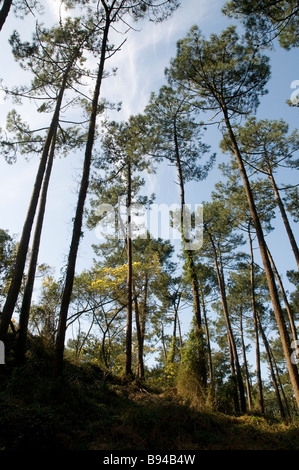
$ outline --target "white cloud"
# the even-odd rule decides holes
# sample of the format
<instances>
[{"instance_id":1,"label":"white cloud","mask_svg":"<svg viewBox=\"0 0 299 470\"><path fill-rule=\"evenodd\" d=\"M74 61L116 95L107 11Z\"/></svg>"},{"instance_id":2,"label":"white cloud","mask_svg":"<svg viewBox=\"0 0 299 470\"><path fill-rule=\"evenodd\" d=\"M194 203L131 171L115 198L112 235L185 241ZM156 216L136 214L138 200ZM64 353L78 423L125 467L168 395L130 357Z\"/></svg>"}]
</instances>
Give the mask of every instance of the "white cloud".
<instances>
[{"instance_id":1,"label":"white cloud","mask_svg":"<svg viewBox=\"0 0 299 470\"><path fill-rule=\"evenodd\" d=\"M58 21L61 17L61 19L65 19L68 15L69 17L69 12L67 12L64 6L61 2L60 0L46 0L46 2L45 2L51 15L54 17L55 21Z\"/></svg>"}]
</instances>

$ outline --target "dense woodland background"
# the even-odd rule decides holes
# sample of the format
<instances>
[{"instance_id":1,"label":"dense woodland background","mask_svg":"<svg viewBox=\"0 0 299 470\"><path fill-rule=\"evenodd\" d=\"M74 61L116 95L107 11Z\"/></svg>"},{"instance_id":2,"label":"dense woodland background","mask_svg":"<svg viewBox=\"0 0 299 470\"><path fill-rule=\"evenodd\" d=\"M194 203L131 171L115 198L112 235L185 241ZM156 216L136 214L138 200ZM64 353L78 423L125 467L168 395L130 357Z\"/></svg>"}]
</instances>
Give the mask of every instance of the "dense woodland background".
<instances>
[{"instance_id":1,"label":"dense woodland background","mask_svg":"<svg viewBox=\"0 0 299 470\"><path fill-rule=\"evenodd\" d=\"M299 149L298 119L299 87L295 76L288 102L294 121L257 116L271 76L271 61L279 49L294 51L299 44L299 14L297 1L248 0L223 2L219 7L229 26L206 37L195 24L183 38L177 38L176 55L165 64L164 84L152 91L142 112L120 119L126 96L115 102L102 91L118 72L117 62L130 35L147 26L167 25L167 20L184 8L184 1L129 0L57 1L58 22L50 25L41 1L0 1L0 42L11 17L19 18L17 24L35 24L26 40L21 29L9 31L10 52L20 71L15 83L7 83L5 67L1 70L2 90L10 109L0 135L1 157L12 167L21 159L38 162L21 234L12 234L4 225L0 230L0 339L5 346L5 364L1 365L2 432L0 436L2 448L78 448L80 443L90 448L127 448L129 440L138 448L227 448L220 438L228 427L227 446L242 445L234 419L243 418L246 426L256 426L248 446L296 448L299 391L297 327L299 311L297 226L299 210L297 174ZM76 162L75 155L80 156L74 205L67 230L69 247L62 269L39 260L55 163L61 158ZM179 234L179 241L145 231L137 237L139 213L164 202L162 190L170 187L177 212L163 222ZM92 231L99 236L88 258L80 258L80 247ZM74 408L81 407L87 427L80 437ZM218 178L205 199L201 189L212 173ZM187 231L183 212L189 203L194 229ZM195 204L203 204L203 227L196 226ZM196 230L201 228L202 246L189 249ZM180 423L176 437L165 424L170 418ZM282 233L284 242L271 247L273 232ZM109 222L107 238L98 235L104 219ZM271 430L262 428L260 419L271 419ZM277 267L283 252L285 271ZM127 208L139 205L140 212L133 214ZM111 232L115 219L106 218L117 215L116 233ZM65 416L64 427L58 417ZM140 440L133 429L136 423ZM160 199L150 190L157 189ZM140 414L132 406L132 398ZM285 104L276 102L276 109Z\"/></svg>"}]
</instances>

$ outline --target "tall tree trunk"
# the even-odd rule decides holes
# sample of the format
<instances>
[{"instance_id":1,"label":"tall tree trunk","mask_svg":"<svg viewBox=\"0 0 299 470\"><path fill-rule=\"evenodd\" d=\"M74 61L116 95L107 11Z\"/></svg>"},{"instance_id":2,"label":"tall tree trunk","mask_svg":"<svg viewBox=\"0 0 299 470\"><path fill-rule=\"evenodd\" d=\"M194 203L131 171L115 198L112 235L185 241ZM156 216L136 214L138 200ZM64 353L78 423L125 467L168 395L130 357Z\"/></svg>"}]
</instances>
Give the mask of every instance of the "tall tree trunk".
<instances>
[{"instance_id":1,"label":"tall tree trunk","mask_svg":"<svg viewBox=\"0 0 299 470\"><path fill-rule=\"evenodd\" d=\"M285 406L285 409L287 414L290 419L291 417L291 415L289 407L288 401L285 394L284 389L282 385L280 377L280 373L278 369L276 361L272 351L269 345L269 350L271 357L273 366L275 370L276 375L278 384L279 384L279 388L281 392Z\"/></svg>"},{"instance_id":2,"label":"tall tree trunk","mask_svg":"<svg viewBox=\"0 0 299 470\"><path fill-rule=\"evenodd\" d=\"M9 13L10 9L12 5L12 0L4 0L3 3L2 7L0 11L0 32L6 20Z\"/></svg>"},{"instance_id":3,"label":"tall tree trunk","mask_svg":"<svg viewBox=\"0 0 299 470\"><path fill-rule=\"evenodd\" d=\"M297 264L298 270L299 268L299 250L292 230L285 210L284 205L282 201L273 175L271 169L268 164L268 172L269 178L271 182L275 196L281 215L291 246Z\"/></svg>"},{"instance_id":4,"label":"tall tree trunk","mask_svg":"<svg viewBox=\"0 0 299 470\"><path fill-rule=\"evenodd\" d=\"M103 76L108 40L108 36L110 25L109 10L107 14L101 49L101 54L96 83L93 96L85 154L82 176L75 217L73 225L73 230L71 243L68 257L68 261L59 317L59 322L55 346L54 369L54 376L58 376L62 374L63 370L63 362L64 346L68 311L71 298L75 272L75 268L80 239L82 235L82 230L84 207L89 185L89 178L96 125L96 121L98 110L98 104Z\"/></svg>"},{"instance_id":5,"label":"tall tree trunk","mask_svg":"<svg viewBox=\"0 0 299 470\"><path fill-rule=\"evenodd\" d=\"M136 325L136 331L138 347L137 364L136 371L137 369L137 376L141 379L145 378L144 377L144 373L143 352L143 348L141 331L139 310L138 299L135 288L133 282L134 302L135 319Z\"/></svg>"},{"instance_id":6,"label":"tall tree trunk","mask_svg":"<svg viewBox=\"0 0 299 470\"><path fill-rule=\"evenodd\" d=\"M181 165L178 138L177 133L176 124L174 121L174 138L176 162L180 189L181 213L181 231L185 253L187 258L187 264L192 286L193 296L193 301L196 324L196 328L199 336L199 343L200 352L199 350L200 360L200 368L199 373L203 389L205 389L207 384L207 375L204 342L204 337L202 328L202 324L200 304L200 298L198 281L196 273L196 269L194 261L193 252L185 248L187 242L184 232L184 221L185 199L185 193L183 173Z\"/></svg>"},{"instance_id":7,"label":"tall tree trunk","mask_svg":"<svg viewBox=\"0 0 299 470\"><path fill-rule=\"evenodd\" d=\"M271 376L272 380L279 409L282 419L285 419L286 417L279 391L279 390L275 374L272 362L269 344L262 326L261 323L259 316L257 314L257 320L259 328L264 344L266 352Z\"/></svg>"},{"instance_id":8,"label":"tall tree trunk","mask_svg":"<svg viewBox=\"0 0 299 470\"><path fill-rule=\"evenodd\" d=\"M200 287L200 292L202 308L203 315L205 328L205 332L207 348L208 357L209 369L209 378L210 382L211 390L214 391L214 386L213 369L212 354L211 347L210 336L207 318L206 311L206 306L204 294L201 288Z\"/></svg>"},{"instance_id":9,"label":"tall tree trunk","mask_svg":"<svg viewBox=\"0 0 299 470\"><path fill-rule=\"evenodd\" d=\"M32 194L19 245L15 263L14 270L10 286L8 292L5 304L2 311L0 329L0 340L5 340L7 333L20 290L27 256L30 237L41 188L46 167L50 145L59 123L59 117L62 101L68 78L69 70L67 70L63 78L62 84L58 95L54 113L52 119L45 141L38 169Z\"/></svg>"},{"instance_id":10,"label":"tall tree trunk","mask_svg":"<svg viewBox=\"0 0 299 470\"><path fill-rule=\"evenodd\" d=\"M272 267L274 273L276 277L281 293L286 309L288 316L290 324L290 326L295 346L296 349L299 350L299 346L297 340L297 332L291 307L288 301L284 287L282 281L275 264L272 256L268 247L267 246L267 250L268 254Z\"/></svg>"},{"instance_id":11,"label":"tall tree trunk","mask_svg":"<svg viewBox=\"0 0 299 470\"><path fill-rule=\"evenodd\" d=\"M164 360L164 364L167 364L167 354L165 344L164 327L163 323L161 323L161 339L163 352Z\"/></svg>"},{"instance_id":12,"label":"tall tree trunk","mask_svg":"<svg viewBox=\"0 0 299 470\"><path fill-rule=\"evenodd\" d=\"M148 311L147 312L148 306L147 308L148 288L148 273L146 272L145 274L144 291L143 299L142 304L142 310L140 320L141 341L142 350L142 354L143 356L144 345L146 324Z\"/></svg>"},{"instance_id":13,"label":"tall tree trunk","mask_svg":"<svg viewBox=\"0 0 299 470\"><path fill-rule=\"evenodd\" d=\"M252 308L254 324L255 344L256 354L256 373L257 377L258 399L258 406L260 414L264 414L264 405L262 384L261 371L260 351L258 329L257 316L255 294L255 288L254 265L254 259L253 252L252 239L250 229L250 221L248 227L248 233L250 252L250 265L251 287L251 296Z\"/></svg>"},{"instance_id":14,"label":"tall tree trunk","mask_svg":"<svg viewBox=\"0 0 299 470\"><path fill-rule=\"evenodd\" d=\"M34 285L36 271L41 237L43 223L46 205L47 195L50 178L53 164L56 140L56 130L53 136L47 167L43 184L38 215L37 219L32 248L28 272L23 298L19 321L18 337L16 347L16 363L21 364L25 358L27 333L29 318L32 296Z\"/></svg>"},{"instance_id":15,"label":"tall tree trunk","mask_svg":"<svg viewBox=\"0 0 299 470\"><path fill-rule=\"evenodd\" d=\"M125 375L128 376L132 375L132 304L133 300L132 291L132 283L133 279L132 274L132 246L131 213L131 176L131 163L129 158L128 160L128 166L127 189L127 235L126 239L127 259L127 311L126 334L126 343L125 366Z\"/></svg>"},{"instance_id":16,"label":"tall tree trunk","mask_svg":"<svg viewBox=\"0 0 299 470\"><path fill-rule=\"evenodd\" d=\"M178 310L179 302L176 304L175 302L174 309L174 315L173 332L172 336L171 349L169 355L169 362L174 363L176 350L177 335L176 335L178 316Z\"/></svg>"},{"instance_id":17,"label":"tall tree trunk","mask_svg":"<svg viewBox=\"0 0 299 470\"><path fill-rule=\"evenodd\" d=\"M274 312L283 348L287 366L290 378L296 399L297 405L299 408L299 377L297 365L292 363L291 357L292 353L291 343L284 319L280 303L274 276L269 258L262 228L255 204L249 181L243 161L234 133L232 129L226 108L222 107L226 126L231 142L234 153L237 161L244 186L251 214L253 221L259 244L260 251L264 267L269 289Z\"/></svg>"},{"instance_id":18,"label":"tall tree trunk","mask_svg":"<svg viewBox=\"0 0 299 470\"><path fill-rule=\"evenodd\" d=\"M225 283L221 257L219 263L218 256L216 247L212 236L206 225L205 226L206 230L210 239L213 251L214 257L214 261L218 282L220 293L224 316L225 318L229 343L231 345L234 362L236 370L236 375L239 391L240 398L241 410L244 414L246 411L246 403L243 380L242 377L239 362L237 350L232 329L229 316L226 295ZM220 250L218 250L218 251L220 255Z\"/></svg>"},{"instance_id":19,"label":"tall tree trunk","mask_svg":"<svg viewBox=\"0 0 299 470\"><path fill-rule=\"evenodd\" d=\"M224 273L223 268L221 251L218 245L219 262L220 276L220 280L222 287L223 304L225 307L226 314L226 318L229 329L229 334L231 342L234 359L236 370L236 375L240 397L240 402L241 410L244 414L247 408L246 403L245 393L242 375L239 360L238 353L233 333L229 317L229 313L227 303L225 283Z\"/></svg>"},{"instance_id":20,"label":"tall tree trunk","mask_svg":"<svg viewBox=\"0 0 299 470\"><path fill-rule=\"evenodd\" d=\"M243 313L241 308L240 315L240 329L241 339L242 349L244 368L245 374L245 378L247 393L248 408L250 412L252 409L252 404L251 391L249 374L246 353L246 349L244 340L243 327Z\"/></svg>"},{"instance_id":21,"label":"tall tree trunk","mask_svg":"<svg viewBox=\"0 0 299 470\"><path fill-rule=\"evenodd\" d=\"M179 359L181 362L182 356L183 344L181 328L180 320L178 312L177 313L177 322L178 326L179 342L180 347L179 352Z\"/></svg>"},{"instance_id":22,"label":"tall tree trunk","mask_svg":"<svg viewBox=\"0 0 299 470\"><path fill-rule=\"evenodd\" d=\"M240 406L238 389L238 385L236 375L234 359L233 350L230 337L228 333L227 335L227 339L229 352L230 363L231 379L233 386L233 390L232 395L234 406L235 412L238 416L240 413Z\"/></svg>"}]
</instances>

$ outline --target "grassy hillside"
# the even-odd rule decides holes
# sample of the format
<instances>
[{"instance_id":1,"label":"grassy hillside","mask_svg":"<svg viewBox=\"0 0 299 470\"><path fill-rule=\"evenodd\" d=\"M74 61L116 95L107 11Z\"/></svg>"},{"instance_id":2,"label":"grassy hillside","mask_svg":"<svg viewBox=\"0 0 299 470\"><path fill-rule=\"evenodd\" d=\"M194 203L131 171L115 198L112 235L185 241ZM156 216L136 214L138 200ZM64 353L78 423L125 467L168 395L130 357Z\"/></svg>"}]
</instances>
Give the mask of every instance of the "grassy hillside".
<instances>
[{"instance_id":1,"label":"grassy hillside","mask_svg":"<svg viewBox=\"0 0 299 470\"><path fill-rule=\"evenodd\" d=\"M153 388L150 383L141 384L124 382L120 378L104 376L100 368L93 365L77 365L67 361L64 377L57 381L52 378L51 357L39 348L23 367L0 366L0 449L5 450L171 450L299 450L299 426L295 424L288 424L255 416L232 417L219 413L196 410L182 403L174 389Z\"/></svg>"}]
</instances>

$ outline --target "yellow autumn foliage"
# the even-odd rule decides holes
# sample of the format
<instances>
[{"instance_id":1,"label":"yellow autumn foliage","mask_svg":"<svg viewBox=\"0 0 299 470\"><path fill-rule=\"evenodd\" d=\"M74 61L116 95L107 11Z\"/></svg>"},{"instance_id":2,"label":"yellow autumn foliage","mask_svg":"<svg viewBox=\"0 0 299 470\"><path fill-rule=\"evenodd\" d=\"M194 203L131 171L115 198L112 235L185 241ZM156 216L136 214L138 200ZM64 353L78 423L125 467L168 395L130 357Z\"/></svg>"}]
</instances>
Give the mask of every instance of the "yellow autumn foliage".
<instances>
[{"instance_id":1,"label":"yellow autumn foliage","mask_svg":"<svg viewBox=\"0 0 299 470\"><path fill-rule=\"evenodd\" d=\"M112 290L118 289L125 284L127 277L128 265L127 263L116 267L104 267L99 269L97 273L97 279L92 282L92 288L102 291L107 289ZM160 273L161 271L161 265L157 254L154 254L152 258L144 262L133 262L132 266L133 278L137 281L141 279L147 272L147 276L150 277Z\"/></svg>"}]
</instances>

